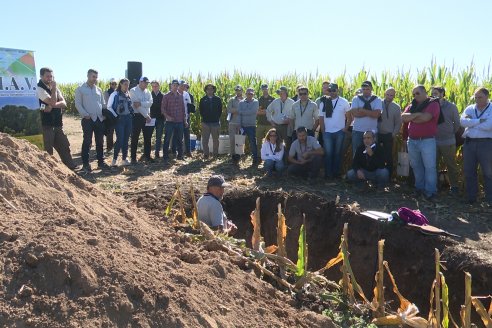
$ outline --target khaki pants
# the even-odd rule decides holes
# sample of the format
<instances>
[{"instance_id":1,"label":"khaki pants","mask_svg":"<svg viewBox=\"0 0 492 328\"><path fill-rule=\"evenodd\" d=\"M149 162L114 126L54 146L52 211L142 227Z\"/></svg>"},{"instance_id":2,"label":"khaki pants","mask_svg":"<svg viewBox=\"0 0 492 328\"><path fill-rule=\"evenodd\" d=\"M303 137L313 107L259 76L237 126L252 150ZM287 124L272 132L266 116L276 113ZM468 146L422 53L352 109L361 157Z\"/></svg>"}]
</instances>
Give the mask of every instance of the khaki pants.
<instances>
[{"instance_id":1,"label":"khaki pants","mask_svg":"<svg viewBox=\"0 0 492 328\"><path fill-rule=\"evenodd\" d=\"M42 128L44 148L50 155L53 155L53 149L55 149L59 155L62 161L68 168L72 169L76 168L71 155L70 144L67 137L64 133L62 127L43 126Z\"/></svg>"},{"instance_id":2,"label":"khaki pants","mask_svg":"<svg viewBox=\"0 0 492 328\"><path fill-rule=\"evenodd\" d=\"M438 145L436 150L437 158L436 165L439 170L439 163L441 159L445 166L446 166L451 187L458 187L458 168L456 162L456 147L453 143L453 145L441 146Z\"/></svg>"},{"instance_id":3,"label":"khaki pants","mask_svg":"<svg viewBox=\"0 0 492 328\"><path fill-rule=\"evenodd\" d=\"M262 153L261 152L261 148L263 143L263 139L264 139L267 133L272 127L271 125L258 125L256 128L256 132L257 144L258 154Z\"/></svg>"},{"instance_id":4,"label":"khaki pants","mask_svg":"<svg viewBox=\"0 0 492 328\"><path fill-rule=\"evenodd\" d=\"M228 132L229 132L230 150L230 154L233 155L235 154L235 135L238 134L241 127L240 123L229 123Z\"/></svg>"},{"instance_id":5,"label":"khaki pants","mask_svg":"<svg viewBox=\"0 0 492 328\"><path fill-rule=\"evenodd\" d=\"M209 156L210 151L209 150L209 146L208 146L210 135L212 135L213 147L213 155L218 156L219 142L220 125L211 125L202 122L201 124L202 130L202 145L203 151L205 156Z\"/></svg>"}]
</instances>

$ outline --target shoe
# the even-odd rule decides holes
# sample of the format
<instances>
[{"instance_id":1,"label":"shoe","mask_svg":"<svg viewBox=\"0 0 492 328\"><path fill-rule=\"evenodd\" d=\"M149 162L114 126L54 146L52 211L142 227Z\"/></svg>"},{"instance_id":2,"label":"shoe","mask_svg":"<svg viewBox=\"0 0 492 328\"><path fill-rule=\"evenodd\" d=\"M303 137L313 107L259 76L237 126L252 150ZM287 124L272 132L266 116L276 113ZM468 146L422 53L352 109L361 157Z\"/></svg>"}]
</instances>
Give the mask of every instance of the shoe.
<instances>
[{"instance_id":1,"label":"shoe","mask_svg":"<svg viewBox=\"0 0 492 328\"><path fill-rule=\"evenodd\" d=\"M147 157L147 162L150 163L155 163L155 159L154 159L150 157L148 159Z\"/></svg>"},{"instance_id":2,"label":"shoe","mask_svg":"<svg viewBox=\"0 0 492 328\"><path fill-rule=\"evenodd\" d=\"M186 152L185 155L187 157L192 158L192 156L191 152Z\"/></svg>"},{"instance_id":3,"label":"shoe","mask_svg":"<svg viewBox=\"0 0 492 328\"><path fill-rule=\"evenodd\" d=\"M178 155L176 158L176 160L184 160L183 155Z\"/></svg>"},{"instance_id":4,"label":"shoe","mask_svg":"<svg viewBox=\"0 0 492 328\"><path fill-rule=\"evenodd\" d=\"M155 159L160 158L160 154L156 152L154 157Z\"/></svg>"},{"instance_id":5,"label":"shoe","mask_svg":"<svg viewBox=\"0 0 492 328\"><path fill-rule=\"evenodd\" d=\"M90 164L84 164L82 170L86 172L87 173L88 173L92 172L92 168L91 168Z\"/></svg>"},{"instance_id":6,"label":"shoe","mask_svg":"<svg viewBox=\"0 0 492 328\"><path fill-rule=\"evenodd\" d=\"M104 162L98 164L98 169L104 170L109 169L110 169L110 166Z\"/></svg>"},{"instance_id":7,"label":"shoe","mask_svg":"<svg viewBox=\"0 0 492 328\"><path fill-rule=\"evenodd\" d=\"M116 167L117 165L117 159L113 159L111 163L111 165L112 167Z\"/></svg>"},{"instance_id":8,"label":"shoe","mask_svg":"<svg viewBox=\"0 0 492 328\"><path fill-rule=\"evenodd\" d=\"M121 165L124 166L130 166L131 164L127 159L123 159Z\"/></svg>"},{"instance_id":9,"label":"shoe","mask_svg":"<svg viewBox=\"0 0 492 328\"><path fill-rule=\"evenodd\" d=\"M430 202L435 203L437 200L437 195L435 194L433 194L429 196L425 196L424 194L424 200Z\"/></svg>"},{"instance_id":10,"label":"shoe","mask_svg":"<svg viewBox=\"0 0 492 328\"><path fill-rule=\"evenodd\" d=\"M413 194L413 197L416 198L420 198L423 194L421 190L415 190Z\"/></svg>"},{"instance_id":11,"label":"shoe","mask_svg":"<svg viewBox=\"0 0 492 328\"><path fill-rule=\"evenodd\" d=\"M208 160L209 159L209 155L205 155L203 156L204 160Z\"/></svg>"},{"instance_id":12,"label":"shoe","mask_svg":"<svg viewBox=\"0 0 492 328\"><path fill-rule=\"evenodd\" d=\"M136 159L131 159L131 165L136 165L138 163Z\"/></svg>"}]
</instances>

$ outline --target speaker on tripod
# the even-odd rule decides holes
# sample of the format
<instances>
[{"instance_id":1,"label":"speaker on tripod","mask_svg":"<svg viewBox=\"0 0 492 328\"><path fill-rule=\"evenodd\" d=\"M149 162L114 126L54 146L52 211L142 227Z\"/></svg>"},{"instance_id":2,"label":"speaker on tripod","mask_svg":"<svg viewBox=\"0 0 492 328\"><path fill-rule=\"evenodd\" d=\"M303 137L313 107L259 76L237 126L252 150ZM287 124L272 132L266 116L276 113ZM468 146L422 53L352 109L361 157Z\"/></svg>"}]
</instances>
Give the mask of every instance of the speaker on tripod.
<instances>
[{"instance_id":1,"label":"speaker on tripod","mask_svg":"<svg viewBox=\"0 0 492 328\"><path fill-rule=\"evenodd\" d=\"M137 62L129 61L127 64L127 78L129 79L130 83L130 88L132 88L138 85L140 77L142 76L142 64L141 62Z\"/></svg>"}]
</instances>

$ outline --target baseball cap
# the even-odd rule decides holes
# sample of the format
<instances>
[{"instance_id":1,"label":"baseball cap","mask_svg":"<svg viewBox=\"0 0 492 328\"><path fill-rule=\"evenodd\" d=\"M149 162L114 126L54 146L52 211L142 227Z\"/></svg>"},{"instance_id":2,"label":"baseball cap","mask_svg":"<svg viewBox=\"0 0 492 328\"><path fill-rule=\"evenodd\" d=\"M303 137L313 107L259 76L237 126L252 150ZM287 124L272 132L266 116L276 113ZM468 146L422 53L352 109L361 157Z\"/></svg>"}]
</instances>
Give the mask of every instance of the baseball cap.
<instances>
[{"instance_id":1,"label":"baseball cap","mask_svg":"<svg viewBox=\"0 0 492 328\"><path fill-rule=\"evenodd\" d=\"M112 83L117 83L117 80L115 78L111 78L109 81L110 85Z\"/></svg>"},{"instance_id":2,"label":"baseball cap","mask_svg":"<svg viewBox=\"0 0 492 328\"><path fill-rule=\"evenodd\" d=\"M243 90L242 86L238 85L236 85L234 89L234 91L242 91Z\"/></svg>"},{"instance_id":3,"label":"baseball cap","mask_svg":"<svg viewBox=\"0 0 492 328\"><path fill-rule=\"evenodd\" d=\"M361 85L361 87L368 87L372 88L372 83L369 81L364 81Z\"/></svg>"},{"instance_id":4,"label":"baseball cap","mask_svg":"<svg viewBox=\"0 0 492 328\"><path fill-rule=\"evenodd\" d=\"M184 80L179 80L179 84L182 85L187 85L188 83Z\"/></svg>"},{"instance_id":5,"label":"baseball cap","mask_svg":"<svg viewBox=\"0 0 492 328\"><path fill-rule=\"evenodd\" d=\"M225 181L224 177L221 175L214 175L210 177L207 184L207 188L210 187L216 186L219 187L226 187L231 185Z\"/></svg>"},{"instance_id":6,"label":"baseball cap","mask_svg":"<svg viewBox=\"0 0 492 328\"><path fill-rule=\"evenodd\" d=\"M253 88L247 88L246 90L246 94L250 93L254 94L255 92Z\"/></svg>"},{"instance_id":7,"label":"baseball cap","mask_svg":"<svg viewBox=\"0 0 492 328\"><path fill-rule=\"evenodd\" d=\"M175 84L179 85L180 83L177 79L173 79L175 80L172 80L171 85L174 84Z\"/></svg>"},{"instance_id":8,"label":"baseball cap","mask_svg":"<svg viewBox=\"0 0 492 328\"><path fill-rule=\"evenodd\" d=\"M338 89L338 85L335 83L331 83L328 85L328 89L331 90L336 90Z\"/></svg>"},{"instance_id":9,"label":"baseball cap","mask_svg":"<svg viewBox=\"0 0 492 328\"><path fill-rule=\"evenodd\" d=\"M282 86L275 92L278 94L282 91L286 92L286 93L288 92L288 88L284 86Z\"/></svg>"},{"instance_id":10,"label":"baseball cap","mask_svg":"<svg viewBox=\"0 0 492 328\"><path fill-rule=\"evenodd\" d=\"M261 87L262 90L267 89L269 89L268 85L266 84L262 84Z\"/></svg>"},{"instance_id":11,"label":"baseball cap","mask_svg":"<svg viewBox=\"0 0 492 328\"><path fill-rule=\"evenodd\" d=\"M139 82L144 82L149 83L150 81L147 77L143 77L143 75L139 80Z\"/></svg>"}]
</instances>

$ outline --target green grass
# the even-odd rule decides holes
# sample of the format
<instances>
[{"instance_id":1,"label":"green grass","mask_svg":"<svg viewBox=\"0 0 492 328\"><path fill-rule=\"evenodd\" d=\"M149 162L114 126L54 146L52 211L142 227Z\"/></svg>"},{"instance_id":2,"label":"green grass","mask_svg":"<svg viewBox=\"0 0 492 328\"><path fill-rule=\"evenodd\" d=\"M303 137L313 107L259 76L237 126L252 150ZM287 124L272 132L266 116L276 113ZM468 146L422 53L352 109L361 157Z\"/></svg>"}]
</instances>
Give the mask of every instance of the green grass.
<instances>
[{"instance_id":1,"label":"green grass","mask_svg":"<svg viewBox=\"0 0 492 328\"><path fill-rule=\"evenodd\" d=\"M44 150L43 137L42 133L37 135L23 136L18 136L17 138L26 140L30 142L36 146L41 150Z\"/></svg>"}]
</instances>

